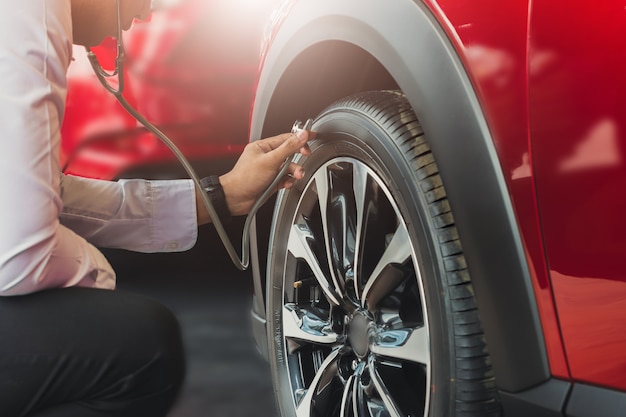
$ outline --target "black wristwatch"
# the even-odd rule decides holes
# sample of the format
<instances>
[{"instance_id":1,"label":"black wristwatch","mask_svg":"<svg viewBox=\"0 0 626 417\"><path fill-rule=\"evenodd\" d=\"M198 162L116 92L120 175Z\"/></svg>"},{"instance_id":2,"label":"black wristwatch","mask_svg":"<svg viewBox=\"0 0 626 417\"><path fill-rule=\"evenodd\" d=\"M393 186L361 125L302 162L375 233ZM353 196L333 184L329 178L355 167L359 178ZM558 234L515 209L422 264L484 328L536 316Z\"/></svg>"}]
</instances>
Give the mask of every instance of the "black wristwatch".
<instances>
[{"instance_id":1,"label":"black wristwatch","mask_svg":"<svg viewBox=\"0 0 626 417\"><path fill-rule=\"evenodd\" d=\"M227 205L224 192L219 180L218 176L213 175L202 178L200 181L201 186L206 192L219 218L220 222L224 225L230 223L232 216Z\"/></svg>"}]
</instances>

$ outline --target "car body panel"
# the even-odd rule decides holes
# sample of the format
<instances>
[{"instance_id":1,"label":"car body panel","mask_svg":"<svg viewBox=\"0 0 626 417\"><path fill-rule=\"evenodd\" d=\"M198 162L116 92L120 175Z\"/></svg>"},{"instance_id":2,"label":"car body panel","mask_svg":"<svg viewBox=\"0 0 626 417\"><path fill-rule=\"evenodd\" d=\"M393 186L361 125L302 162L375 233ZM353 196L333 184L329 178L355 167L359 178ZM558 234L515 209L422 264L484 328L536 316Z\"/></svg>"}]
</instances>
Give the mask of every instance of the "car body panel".
<instances>
[{"instance_id":1,"label":"car body panel","mask_svg":"<svg viewBox=\"0 0 626 417\"><path fill-rule=\"evenodd\" d=\"M534 0L531 24L531 62L529 74L530 112L534 169L545 245L563 339L573 379L626 391L626 330L626 276L624 272L623 257L626 250L626 165L625 161L626 143L626 80L623 75L626 68L626 9L623 1L611 0L594 3L578 2L575 7L563 0Z\"/></svg>"}]
</instances>

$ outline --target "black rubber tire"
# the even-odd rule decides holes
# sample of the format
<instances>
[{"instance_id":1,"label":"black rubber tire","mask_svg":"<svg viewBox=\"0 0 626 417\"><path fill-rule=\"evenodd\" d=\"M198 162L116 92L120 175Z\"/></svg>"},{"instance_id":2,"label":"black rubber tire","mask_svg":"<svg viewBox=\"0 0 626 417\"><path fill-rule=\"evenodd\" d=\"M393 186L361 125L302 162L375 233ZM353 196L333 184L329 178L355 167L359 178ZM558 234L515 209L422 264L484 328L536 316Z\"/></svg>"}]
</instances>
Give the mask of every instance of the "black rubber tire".
<instances>
[{"instance_id":1,"label":"black rubber tire","mask_svg":"<svg viewBox=\"0 0 626 417\"><path fill-rule=\"evenodd\" d=\"M296 415L296 402L308 391L297 385L306 384L307 376L294 374L305 369L303 357L306 348L316 354L320 363L333 350L338 352L336 358L337 375L324 370L324 377L336 385L334 391L345 390L344 396L349 398L347 383L355 384L341 364L351 361L352 367L359 369L359 384L350 389L363 391L360 396L370 395L365 381L373 375L368 365L378 364L378 353L373 353L372 340L385 332L380 303L373 293L380 287L361 293L366 302L350 295L353 282L346 271L355 265L337 265L339 260L350 256L349 245L351 230L342 229L335 215L344 214L352 207L350 192L341 195L341 184L329 186L340 207L328 213L329 233L335 237L317 239L343 254L329 264L344 281L329 290L328 294L361 302L370 327L376 327L377 335L369 336L370 350L361 355L352 332L358 312L326 302L317 282L303 284L303 268L288 247L292 227L311 209L314 177L320 168L345 167L354 170L367 168L367 177L378 194L385 190L387 198L367 197L367 204L373 207L367 215L374 216L388 205L395 207L396 221L406 227L413 257L403 270L413 269L414 282L402 281L403 290L418 294L420 307L408 305L397 288L383 290L384 297L395 297L388 308L404 320L406 315L427 317L422 325L428 337L430 358L417 364L398 359L393 365L407 370L402 375L409 375L414 367L424 369L423 386L420 377L411 376L389 384L389 391L397 407L393 413L375 391L367 405L390 415L477 417L501 416L497 390L462 248L438 168L416 116L404 95L396 91L378 91L360 94L336 102L319 115L313 126L319 137L311 143L312 156L300 160L308 175L293 189L279 194L274 215L268 260L268 323L270 360L278 406L283 416ZM301 313L328 320L320 335L338 337L338 343L301 342L285 329L285 305ZM300 414L331 416L339 415L338 408L320 396L312 397L311 410ZM316 297L302 301L294 289L294 284L322 296L315 307ZM352 407L348 412L360 417L373 414L365 408ZM372 243L378 231L366 232ZM385 228L385 219L379 219L376 228ZM353 264L364 264L367 260L353 259ZM324 251L317 250L317 258L324 258ZM358 294L364 283L354 285ZM293 368L294 354L300 364ZM327 390L333 399L340 394ZM357 245L372 245L364 240ZM408 308L417 313L403 313ZM309 241L315 241L313 230ZM337 161L331 166L325 166L330 161ZM363 248L359 253L372 253ZM328 277L329 288L334 282Z\"/></svg>"}]
</instances>

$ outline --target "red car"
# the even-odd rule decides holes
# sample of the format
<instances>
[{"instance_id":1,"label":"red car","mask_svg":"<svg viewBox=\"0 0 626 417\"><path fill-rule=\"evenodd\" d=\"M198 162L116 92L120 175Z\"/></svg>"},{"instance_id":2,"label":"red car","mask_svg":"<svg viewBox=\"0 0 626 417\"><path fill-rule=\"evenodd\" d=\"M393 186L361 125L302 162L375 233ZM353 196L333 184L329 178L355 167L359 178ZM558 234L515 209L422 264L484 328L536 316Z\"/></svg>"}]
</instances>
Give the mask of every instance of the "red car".
<instances>
[{"instance_id":1,"label":"red car","mask_svg":"<svg viewBox=\"0 0 626 417\"><path fill-rule=\"evenodd\" d=\"M242 0L162 0L148 22L137 22L124 38L126 48L125 97L140 113L166 133L201 172L218 173L234 161L248 141L248 128L263 32L273 9L273 0L256 1ZM96 178L111 179L126 177L176 177L186 175L168 148L135 121L98 82L82 48L77 48L70 68L66 117L62 129L61 161L66 173ZM94 49L104 67L111 70L115 54L115 42L111 39Z\"/></svg>"},{"instance_id":2,"label":"red car","mask_svg":"<svg viewBox=\"0 0 626 417\"><path fill-rule=\"evenodd\" d=\"M602 417L626 415L626 99L626 7L624 1L501 0L350 0L334 1L286 0L266 40L251 122L252 139L282 132L296 119L315 117L311 157L300 159L308 176L293 189L278 194L273 212L258 215L252 261L256 290L254 310L255 336L271 366L278 405L282 416L457 416L541 416Z\"/></svg>"}]
</instances>

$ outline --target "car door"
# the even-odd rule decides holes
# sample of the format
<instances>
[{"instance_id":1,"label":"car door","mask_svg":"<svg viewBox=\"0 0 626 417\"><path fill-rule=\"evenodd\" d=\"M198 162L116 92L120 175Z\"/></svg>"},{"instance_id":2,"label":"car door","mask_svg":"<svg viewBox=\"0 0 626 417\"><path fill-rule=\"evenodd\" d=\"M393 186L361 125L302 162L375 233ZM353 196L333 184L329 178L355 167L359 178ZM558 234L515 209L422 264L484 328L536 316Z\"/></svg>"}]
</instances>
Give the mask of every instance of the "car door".
<instances>
[{"instance_id":1,"label":"car door","mask_svg":"<svg viewBox=\"0 0 626 417\"><path fill-rule=\"evenodd\" d=\"M574 380L626 391L626 270L625 266L626 244L626 103L624 97L626 90L626 2L622 0L607 0L592 2L561 0L537 0L532 3L530 29L529 85L530 125L532 156L542 228L557 312L571 375Z\"/></svg>"}]
</instances>

